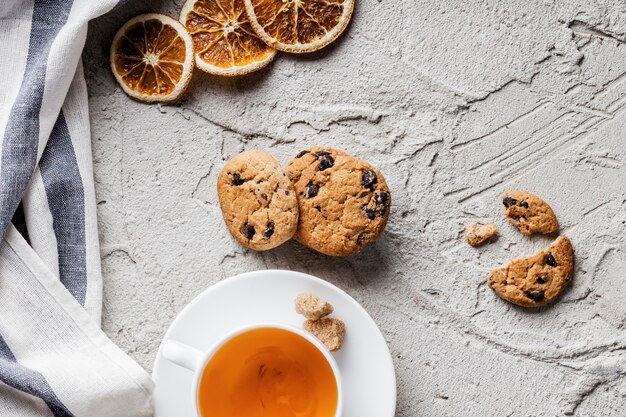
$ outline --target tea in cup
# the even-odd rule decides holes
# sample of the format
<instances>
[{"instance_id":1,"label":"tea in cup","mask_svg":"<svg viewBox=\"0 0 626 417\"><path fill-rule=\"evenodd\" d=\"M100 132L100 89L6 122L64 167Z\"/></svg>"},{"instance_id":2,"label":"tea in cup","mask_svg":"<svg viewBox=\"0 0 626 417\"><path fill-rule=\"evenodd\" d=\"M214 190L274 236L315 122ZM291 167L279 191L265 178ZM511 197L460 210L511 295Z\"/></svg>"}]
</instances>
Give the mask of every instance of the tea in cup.
<instances>
[{"instance_id":1,"label":"tea in cup","mask_svg":"<svg viewBox=\"0 0 626 417\"><path fill-rule=\"evenodd\" d=\"M166 341L162 351L165 358L194 372L193 395L198 417L341 417L342 391L340 376L336 362L325 347L313 336L295 327L273 324L259 324L241 328L224 337L205 354L179 342Z\"/></svg>"}]
</instances>

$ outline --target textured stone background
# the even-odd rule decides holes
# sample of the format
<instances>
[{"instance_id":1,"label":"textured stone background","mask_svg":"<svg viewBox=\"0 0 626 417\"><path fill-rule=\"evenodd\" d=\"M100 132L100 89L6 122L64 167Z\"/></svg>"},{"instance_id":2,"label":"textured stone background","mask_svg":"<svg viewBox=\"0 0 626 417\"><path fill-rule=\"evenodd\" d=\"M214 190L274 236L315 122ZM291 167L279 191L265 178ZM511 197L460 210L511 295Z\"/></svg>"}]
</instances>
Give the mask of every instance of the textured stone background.
<instances>
[{"instance_id":1,"label":"textured stone background","mask_svg":"<svg viewBox=\"0 0 626 417\"><path fill-rule=\"evenodd\" d=\"M108 67L108 49L114 32L128 18L140 12L158 10L175 15L181 2L133 1L92 23L84 60L89 89L105 291L104 330L149 371L163 333L182 307L208 286L237 273L263 268L289 268L320 276L346 290L366 308L384 332L394 359L398 380L398 416L625 416L626 396L626 3L613 0L417 1L360 0L350 27L340 40L323 51L306 56L280 55L270 69L239 79L222 79L197 72L182 103L170 106L144 105L129 100L116 85ZM284 164L301 149L314 145L337 146L378 165L386 176L395 200L385 236L358 256L331 260L291 242L266 254L243 250L231 239L220 217L215 188L216 176L226 159L245 149L258 148L270 151ZM556 304L534 311L516 308L498 299L484 283L489 269L511 258L526 255L548 245L553 237L524 237L503 220L499 194L508 187L533 191L550 202L577 251L575 282ZM499 225L500 239L480 249L470 248L461 237L464 222L493 221Z\"/></svg>"}]
</instances>

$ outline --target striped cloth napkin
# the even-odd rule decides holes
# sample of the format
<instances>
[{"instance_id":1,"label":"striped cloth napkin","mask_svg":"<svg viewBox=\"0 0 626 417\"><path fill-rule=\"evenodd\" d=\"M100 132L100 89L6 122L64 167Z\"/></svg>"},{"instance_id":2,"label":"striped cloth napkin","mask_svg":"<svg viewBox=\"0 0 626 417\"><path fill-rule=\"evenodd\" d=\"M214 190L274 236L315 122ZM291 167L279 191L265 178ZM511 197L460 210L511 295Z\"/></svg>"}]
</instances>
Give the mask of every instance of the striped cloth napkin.
<instances>
[{"instance_id":1,"label":"striped cloth napkin","mask_svg":"<svg viewBox=\"0 0 626 417\"><path fill-rule=\"evenodd\" d=\"M0 0L0 226L4 237L0 244L0 416L14 417L31 416L119 417L152 415L151 398L152 384L148 374L110 341L100 328L102 289L86 88L80 58L87 31L87 21L112 9L119 0Z\"/></svg>"}]
</instances>

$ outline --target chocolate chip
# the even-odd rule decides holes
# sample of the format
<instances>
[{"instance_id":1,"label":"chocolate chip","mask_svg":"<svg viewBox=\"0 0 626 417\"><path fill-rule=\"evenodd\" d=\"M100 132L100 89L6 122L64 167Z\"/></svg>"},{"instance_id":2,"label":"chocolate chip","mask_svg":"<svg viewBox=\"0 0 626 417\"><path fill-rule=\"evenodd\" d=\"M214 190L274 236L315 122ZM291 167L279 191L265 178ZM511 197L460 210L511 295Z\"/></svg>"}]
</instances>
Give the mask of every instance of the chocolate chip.
<instances>
[{"instance_id":1,"label":"chocolate chip","mask_svg":"<svg viewBox=\"0 0 626 417\"><path fill-rule=\"evenodd\" d=\"M325 170L333 166L334 164L334 159L328 154L320 156L320 163L318 169L321 171Z\"/></svg>"},{"instance_id":2,"label":"chocolate chip","mask_svg":"<svg viewBox=\"0 0 626 417\"><path fill-rule=\"evenodd\" d=\"M242 185L245 181L245 180L241 178L240 174L236 173L234 175L233 173L232 183L237 186Z\"/></svg>"},{"instance_id":3,"label":"chocolate chip","mask_svg":"<svg viewBox=\"0 0 626 417\"><path fill-rule=\"evenodd\" d=\"M539 276L536 278L536 282L540 284L544 284L548 281L548 277L546 276Z\"/></svg>"},{"instance_id":4,"label":"chocolate chip","mask_svg":"<svg viewBox=\"0 0 626 417\"><path fill-rule=\"evenodd\" d=\"M310 198L314 197L318 194L319 190L319 185L313 183L309 183L307 186L306 190L305 195L306 198Z\"/></svg>"},{"instance_id":5,"label":"chocolate chip","mask_svg":"<svg viewBox=\"0 0 626 417\"><path fill-rule=\"evenodd\" d=\"M547 255L546 262L549 266L555 267L559 266L558 265L555 259L551 253L550 253Z\"/></svg>"},{"instance_id":6,"label":"chocolate chip","mask_svg":"<svg viewBox=\"0 0 626 417\"><path fill-rule=\"evenodd\" d=\"M376 216L377 212L375 210L371 209L367 208L369 209L365 209L365 215L366 215L368 219L373 220L377 217Z\"/></svg>"},{"instance_id":7,"label":"chocolate chip","mask_svg":"<svg viewBox=\"0 0 626 417\"><path fill-rule=\"evenodd\" d=\"M267 228L263 233L264 238L268 239L269 238L273 235L275 230L275 226L273 222L269 222L267 226Z\"/></svg>"},{"instance_id":8,"label":"chocolate chip","mask_svg":"<svg viewBox=\"0 0 626 417\"><path fill-rule=\"evenodd\" d=\"M306 154L310 152L308 150L304 150L300 152L296 155L296 158L300 158Z\"/></svg>"},{"instance_id":9,"label":"chocolate chip","mask_svg":"<svg viewBox=\"0 0 626 417\"><path fill-rule=\"evenodd\" d=\"M263 193L262 192L261 196L266 202L268 199L268 198L267 194Z\"/></svg>"},{"instance_id":10,"label":"chocolate chip","mask_svg":"<svg viewBox=\"0 0 626 417\"><path fill-rule=\"evenodd\" d=\"M319 212L321 212L321 207L319 206L314 206L315 209Z\"/></svg>"},{"instance_id":11,"label":"chocolate chip","mask_svg":"<svg viewBox=\"0 0 626 417\"><path fill-rule=\"evenodd\" d=\"M513 198L509 197L505 197L503 200L503 202L504 206L508 208L509 207L512 205L514 205L518 202Z\"/></svg>"},{"instance_id":12,"label":"chocolate chip","mask_svg":"<svg viewBox=\"0 0 626 417\"><path fill-rule=\"evenodd\" d=\"M362 172L362 183L363 187L368 188L373 188L374 184L376 184L377 180L377 176L375 172L371 170L366 170Z\"/></svg>"},{"instance_id":13,"label":"chocolate chip","mask_svg":"<svg viewBox=\"0 0 626 417\"><path fill-rule=\"evenodd\" d=\"M529 206L528 202L524 201L520 203L520 206L524 208L529 208Z\"/></svg>"},{"instance_id":14,"label":"chocolate chip","mask_svg":"<svg viewBox=\"0 0 626 417\"><path fill-rule=\"evenodd\" d=\"M525 294L528 298L536 302L541 302L544 298L544 291L526 291Z\"/></svg>"},{"instance_id":15,"label":"chocolate chip","mask_svg":"<svg viewBox=\"0 0 626 417\"><path fill-rule=\"evenodd\" d=\"M254 227L250 225L244 225L241 230L241 234L248 239L252 239L256 232Z\"/></svg>"},{"instance_id":16,"label":"chocolate chip","mask_svg":"<svg viewBox=\"0 0 626 417\"><path fill-rule=\"evenodd\" d=\"M329 156L330 154L329 152L323 151L316 151L315 154L318 158L324 156Z\"/></svg>"},{"instance_id":17,"label":"chocolate chip","mask_svg":"<svg viewBox=\"0 0 626 417\"><path fill-rule=\"evenodd\" d=\"M285 194L286 196L290 195L290 192L287 190L285 190Z\"/></svg>"},{"instance_id":18,"label":"chocolate chip","mask_svg":"<svg viewBox=\"0 0 626 417\"><path fill-rule=\"evenodd\" d=\"M390 195L386 192L377 192L379 191L375 192L375 201L377 205L384 205L383 210L385 209L388 204L389 196Z\"/></svg>"}]
</instances>

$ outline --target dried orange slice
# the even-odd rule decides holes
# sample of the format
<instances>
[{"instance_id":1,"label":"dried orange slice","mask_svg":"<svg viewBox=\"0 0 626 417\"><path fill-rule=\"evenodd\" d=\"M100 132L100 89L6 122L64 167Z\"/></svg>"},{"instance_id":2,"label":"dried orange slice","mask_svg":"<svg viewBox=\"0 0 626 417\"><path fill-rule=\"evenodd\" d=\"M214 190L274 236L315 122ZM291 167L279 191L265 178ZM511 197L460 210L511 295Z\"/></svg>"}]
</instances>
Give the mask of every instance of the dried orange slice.
<instances>
[{"instance_id":1,"label":"dried orange slice","mask_svg":"<svg viewBox=\"0 0 626 417\"><path fill-rule=\"evenodd\" d=\"M355 0L244 0L251 23L256 33L269 45L279 50L294 53L302 53L315 51L327 45L333 41L342 33L349 23L354 8Z\"/></svg>"},{"instance_id":2,"label":"dried orange slice","mask_svg":"<svg viewBox=\"0 0 626 417\"><path fill-rule=\"evenodd\" d=\"M117 81L125 92L132 98L145 102L168 102L178 100L186 90L192 75L194 63L193 54L193 46L191 37L184 27L177 20L162 14L152 13L134 17L122 26L115 36L111 47L110 56L112 71Z\"/></svg>"},{"instance_id":3,"label":"dried orange slice","mask_svg":"<svg viewBox=\"0 0 626 417\"><path fill-rule=\"evenodd\" d=\"M187 0L181 10L180 20L187 28L193 39L195 52L196 66L206 72L214 74L232 76L245 74L261 69L270 63L276 54L276 50L266 45L256 34L252 28L245 10L243 0Z\"/></svg>"}]
</instances>

